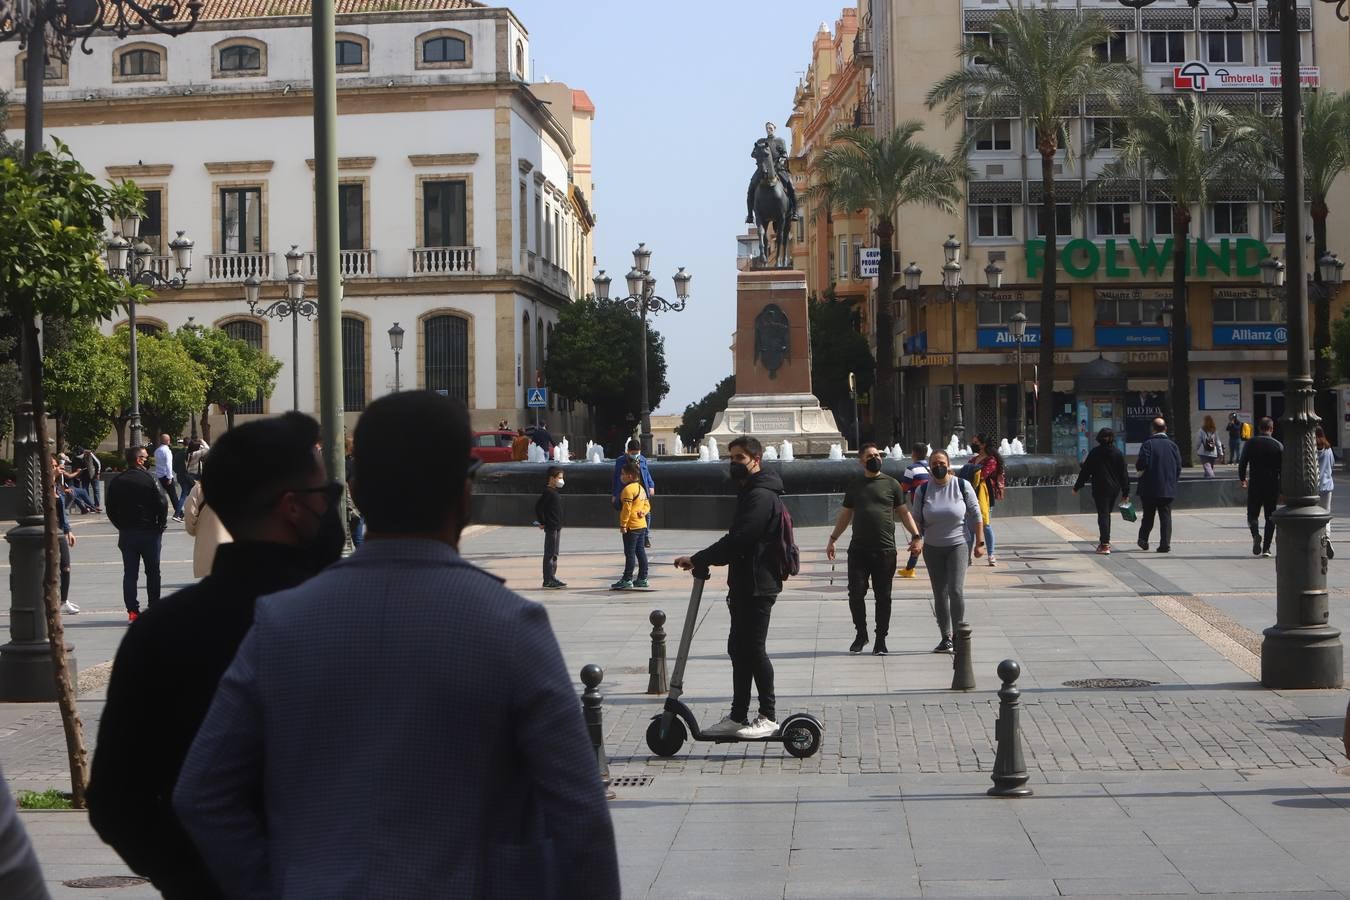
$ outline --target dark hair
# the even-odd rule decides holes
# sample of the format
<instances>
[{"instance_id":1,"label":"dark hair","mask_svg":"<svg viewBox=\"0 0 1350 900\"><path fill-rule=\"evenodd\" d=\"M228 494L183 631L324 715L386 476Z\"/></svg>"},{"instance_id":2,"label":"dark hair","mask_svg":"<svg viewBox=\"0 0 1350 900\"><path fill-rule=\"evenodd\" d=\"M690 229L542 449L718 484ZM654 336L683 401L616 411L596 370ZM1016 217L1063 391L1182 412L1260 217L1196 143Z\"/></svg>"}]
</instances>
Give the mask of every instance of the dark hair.
<instances>
[{"instance_id":1,"label":"dark hair","mask_svg":"<svg viewBox=\"0 0 1350 900\"><path fill-rule=\"evenodd\" d=\"M127 464L134 467L139 453L146 448L132 446L125 449L124 454Z\"/></svg>"},{"instance_id":2,"label":"dark hair","mask_svg":"<svg viewBox=\"0 0 1350 900\"><path fill-rule=\"evenodd\" d=\"M926 456L928 452L928 445L924 442L915 442L911 448L911 454L920 454Z\"/></svg>"},{"instance_id":3,"label":"dark hair","mask_svg":"<svg viewBox=\"0 0 1350 900\"><path fill-rule=\"evenodd\" d=\"M468 411L462 401L423 389L387 395L372 402L361 415L354 430L352 475L354 498L371 532L382 534L414 534L440 531L456 515L464 495L471 440ZM400 464L410 447L420 447L437 463L418 475L416 489L409 489L407 468Z\"/></svg>"},{"instance_id":4,"label":"dark hair","mask_svg":"<svg viewBox=\"0 0 1350 900\"><path fill-rule=\"evenodd\" d=\"M630 451L635 450L641 450L641 441L637 438L631 438L627 441L626 450Z\"/></svg>"},{"instance_id":5,"label":"dark hair","mask_svg":"<svg viewBox=\"0 0 1350 900\"><path fill-rule=\"evenodd\" d=\"M320 435L319 424L311 417L294 411L281 416L250 421L223 433L203 462L202 479L203 498L227 530L239 539L269 515L278 495L286 490L302 486L302 480L322 469L315 450Z\"/></svg>"},{"instance_id":6,"label":"dark hair","mask_svg":"<svg viewBox=\"0 0 1350 900\"><path fill-rule=\"evenodd\" d=\"M1315 437L1316 447L1320 450L1325 449L1329 449L1331 445L1327 437L1324 429L1322 425L1317 425L1315 428Z\"/></svg>"},{"instance_id":7,"label":"dark hair","mask_svg":"<svg viewBox=\"0 0 1350 900\"><path fill-rule=\"evenodd\" d=\"M878 445L874 442L870 441L861 444L858 451L859 457L868 450L871 449L878 449Z\"/></svg>"},{"instance_id":8,"label":"dark hair","mask_svg":"<svg viewBox=\"0 0 1350 900\"><path fill-rule=\"evenodd\" d=\"M563 475L562 468L555 466L549 468L546 475L547 479L551 479L559 475Z\"/></svg>"},{"instance_id":9,"label":"dark hair","mask_svg":"<svg viewBox=\"0 0 1350 900\"><path fill-rule=\"evenodd\" d=\"M622 474L631 477L636 480L640 478L641 474L640 466L636 463L631 461L624 464L621 470Z\"/></svg>"},{"instance_id":10,"label":"dark hair","mask_svg":"<svg viewBox=\"0 0 1350 900\"><path fill-rule=\"evenodd\" d=\"M1100 429L1096 437L1099 444L1106 445L1113 445L1115 440L1115 433L1110 427L1105 427Z\"/></svg>"},{"instance_id":11,"label":"dark hair","mask_svg":"<svg viewBox=\"0 0 1350 900\"><path fill-rule=\"evenodd\" d=\"M731 440L728 445L728 451L738 447L742 448L746 454L753 458L762 458L763 452L763 446L759 440L751 436L741 435Z\"/></svg>"},{"instance_id":12,"label":"dark hair","mask_svg":"<svg viewBox=\"0 0 1350 900\"><path fill-rule=\"evenodd\" d=\"M1275 425L1274 421L1271 417L1267 416L1261 418L1259 424L1259 430L1262 432L1273 432Z\"/></svg>"},{"instance_id":13,"label":"dark hair","mask_svg":"<svg viewBox=\"0 0 1350 900\"><path fill-rule=\"evenodd\" d=\"M991 442L986 434L981 433L976 435L976 440L981 447L982 453L994 459L996 463L994 480L997 481L1004 474L1005 468L1005 462L1001 455Z\"/></svg>"}]
</instances>

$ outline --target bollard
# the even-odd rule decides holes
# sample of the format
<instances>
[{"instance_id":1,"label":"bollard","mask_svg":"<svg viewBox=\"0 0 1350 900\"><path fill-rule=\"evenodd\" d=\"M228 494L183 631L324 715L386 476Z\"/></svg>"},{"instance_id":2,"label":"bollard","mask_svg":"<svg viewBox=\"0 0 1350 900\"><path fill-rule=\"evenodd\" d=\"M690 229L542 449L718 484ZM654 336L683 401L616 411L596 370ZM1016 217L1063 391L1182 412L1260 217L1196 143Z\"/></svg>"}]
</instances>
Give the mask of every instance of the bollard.
<instances>
[{"instance_id":1,"label":"bollard","mask_svg":"<svg viewBox=\"0 0 1350 900\"><path fill-rule=\"evenodd\" d=\"M652 646L649 664L649 681L646 694L660 694L668 692L668 680L666 654L666 634L663 627L667 618L665 613L658 609L651 613L649 619L653 627L651 634Z\"/></svg>"},{"instance_id":2,"label":"bollard","mask_svg":"<svg viewBox=\"0 0 1350 900\"><path fill-rule=\"evenodd\" d=\"M953 663L953 677L951 689L966 691L973 690L976 686L971 649L971 639L972 629L967 623L961 622L955 626L953 642L954 646Z\"/></svg>"},{"instance_id":3,"label":"bollard","mask_svg":"<svg viewBox=\"0 0 1350 900\"><path fill-rule=\"evenodd\" d=\"M996 721L995 736L997 747L992 777L994 784L986 793L991 796L1008 797L1032 796L1033 792L1026 784L1028 777L1022 752L1019 721L1020 709L1020 692L1015 683L1021 672L1020 666L1015 660L1005 659L997 666L997 673L1002 682L1002 686L998 693L1000 700L999 716Z\"/></svg>"},{"instance_id":4,"label":"bollard","mask_svg":"<svg viewBox=\"0 0 1350 900\"><path fill-rule=\"evenodd\" d=\"M591 663L583 667L579 675L585 687L582 697L583 716L595 753L596 762L608 797L613 798L614 794L609 790L610 780L608 762L603 740L602 696L598 689L604 675L603 669L599 665Z\"/></svg>"}]
</instances>

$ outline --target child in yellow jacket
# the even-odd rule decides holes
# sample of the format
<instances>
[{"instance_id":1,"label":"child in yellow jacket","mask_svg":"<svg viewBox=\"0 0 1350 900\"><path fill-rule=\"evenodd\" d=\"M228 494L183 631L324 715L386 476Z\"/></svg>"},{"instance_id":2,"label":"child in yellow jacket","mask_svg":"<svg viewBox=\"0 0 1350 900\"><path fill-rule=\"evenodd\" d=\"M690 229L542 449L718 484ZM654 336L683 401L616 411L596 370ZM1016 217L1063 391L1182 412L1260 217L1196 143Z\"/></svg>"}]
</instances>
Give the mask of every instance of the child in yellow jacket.
<instances>
[{"instance_id":1,"label":"child in yellow jacket","mask_svg":"<svg viewBox=\"0 0 1350 900\"><path fill-rule=\"evenodd\" d=\"M648 587L648 560L645 547L645 539L647 535L647 519L651 505L645 489L641 483L641 470L636 462L628 462L621 471L619 522L624 545L625 567L621 579L612 585L612 589L619 590ZM635 559L637 563L637 579L633 579Z\"/></svg>"}]
</instances>

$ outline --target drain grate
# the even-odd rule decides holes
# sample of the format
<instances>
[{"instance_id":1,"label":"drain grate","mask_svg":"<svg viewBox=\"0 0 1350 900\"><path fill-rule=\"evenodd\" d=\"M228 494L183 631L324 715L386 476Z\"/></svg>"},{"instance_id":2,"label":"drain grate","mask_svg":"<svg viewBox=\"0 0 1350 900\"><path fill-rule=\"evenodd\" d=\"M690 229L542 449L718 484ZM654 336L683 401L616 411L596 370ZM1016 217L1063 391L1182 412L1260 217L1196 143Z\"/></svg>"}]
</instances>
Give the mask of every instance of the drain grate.
<instances>
[{"instance_id":1,"label":"drain grate","mask_svg":"<svg viewBox=\"0 0 1350 900\"><path fill-rule=\"evenodd\" d=\"M625 787L642 787L649 786L654 781L654 776L644 775L629 775L615 778L611 780L610 786L614 788Z\"/></svg>"},{"instance_id":2,"label":"drain grate","mask_svg":"<svg viewBox=\"0 0 1350 900\"><path fill-rule=\"evenodd\" d=\"M64 886L71 888L97 889L102 888L121 888L142 885L148 883L147 879L142 877L115 875L108 876L97 876L75 879L62 882Z\"/></svg>"},{"instance_id":3,"label":"drain grate","mask_svg":"<svg viewBox=\"0 0 1350 900\"><path fill-rule=\"evenodd\" d=\"M1158 682L1149 680L1132 678L1094 678L1065 681L1062 686L1073 688L1115 689L1151 687L1158 684Z\"/></svg>"}]
</instances>

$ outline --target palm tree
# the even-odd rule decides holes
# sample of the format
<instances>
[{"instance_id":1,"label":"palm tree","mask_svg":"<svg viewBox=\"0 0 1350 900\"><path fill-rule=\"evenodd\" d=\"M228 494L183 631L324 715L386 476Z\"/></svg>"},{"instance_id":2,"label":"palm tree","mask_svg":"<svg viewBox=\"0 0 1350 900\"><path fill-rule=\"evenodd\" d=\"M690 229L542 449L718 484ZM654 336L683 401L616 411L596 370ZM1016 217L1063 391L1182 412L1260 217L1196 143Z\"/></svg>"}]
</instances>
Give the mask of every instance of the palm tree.
<instances>
[{"instance_id":1,"label":"palm tree","mask_svg":"<svg viewBox=\"0 0 1350 900\"><path fill-rule=\"evenodd\" d=\"M867 209L873 217L880 250L876 315L874 319L877 371L872 408L873 426L878 440L895 441L895 400L894 331L892 310L894 210L909 204L929 206L953 214L962 196L961 186L968 171L964 163L956 163L913 139L924 128L921 122L910 120L901 122L891 134L879 136L866 129L842 129L834 134L830 145L823 151L819 166L820 180L806 190L806 198L844 213Z\"/></svg>"},{"instance_id":2,"label":"palm tree","mask_svg":"<svg viewBox=\"0 0 1350 900\"><path fill-rule=\"evenodd\" d=\"M1192 465L1194 443L1191 429L1186 264L1193 207L1205 208L1217 187L1255 176L1261 165L1253 128L1234 113L1214 102L1193 94L1180 99L1164 99L1151 95L1141 95L1123 117L1124 133L1114 138L1119 156L1104 168L1098 185L1126 181L1137 185L1142 177L1148 179L1172 207L1172 235L1163 247L1172 246L1172 316L1169 426L1181 450L1184 464Z\"/></svg>"},{"instance_id":3,"label":"palm tree","mask_svg":"<svg viewBox=\"0 0 1350 900\"><path fill-rule=\"evenodd\" d=\"M1140 90L1138 70L1127 64L1102 61L1097 48L1109 42L1112 31L1100 16L1033 7L1002 10L992 18L989 44L967 44L958 51L967 65L938 81L926 95L929 108L945 103L948 125L963 114L979 120L1001 116L1000 109L1017 108L1024 127L1034 127L1041 162L1042 216L1046 250L1042 278L1039 381L1046 386L1054 383L1056 264L1057 233L1054 164L1061 143L1071 159L1073 150L1066 122L1077 115L1079 100L1092 94L1117 107ZM1053 403L1039 403L1036 432L1038 449L1048 453L1052 447ZM967 150L975 135L973 128L961 144Z\"/></svg>"},{"instance_id":4,"label":"palm tree","mask_svg":"<svg viewBox=\"0 0 1350 900\"><path fill-rule=\"evenodd\" d=\"M1320 288L1312 292L1314 311L1314 373L1315 401L1318 415L1325 420L1335 412L1327 407L1325 392L1330 388L1329 358L1327 352L1330 342L1330 293L1320 289L1322 277L1317 263L1327 252L1327 220L1330 212L1327 199L1335 179L1350 166L1350 93L1304 91L1302 97L1302 144L1307 197L1313 226L1313 278ZM1255 115L1243 120L1254 128L1269 172L1280 172L1283 155L1283 135L1280 111L1276 108L1271 115Z\"/></svg>"}]
</instances>

